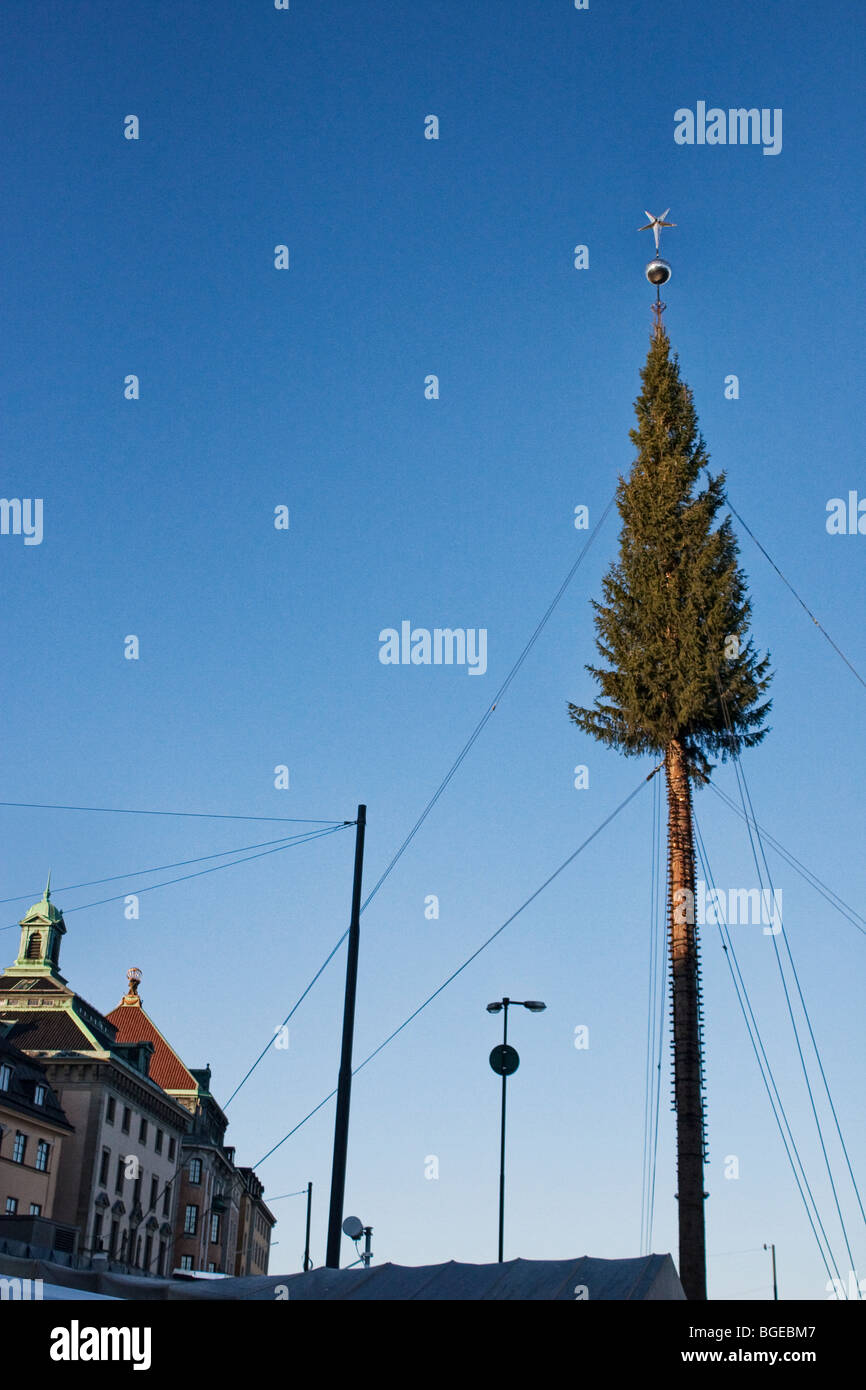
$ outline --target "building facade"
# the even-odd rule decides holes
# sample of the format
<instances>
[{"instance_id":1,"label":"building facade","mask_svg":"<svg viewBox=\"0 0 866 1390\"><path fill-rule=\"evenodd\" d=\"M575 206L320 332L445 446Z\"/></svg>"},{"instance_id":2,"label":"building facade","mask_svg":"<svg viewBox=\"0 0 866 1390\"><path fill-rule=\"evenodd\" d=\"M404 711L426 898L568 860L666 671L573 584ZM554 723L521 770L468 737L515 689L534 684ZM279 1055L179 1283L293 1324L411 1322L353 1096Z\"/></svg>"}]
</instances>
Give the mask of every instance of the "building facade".
<instances>
[{"instance_id":1,"label":"building facade","mask_svg":"<svg viewBox=\"0 0 866 1390\"><path fill-rule=\"evenodd\" d=\"M272 1229L276 1221L263 1199L263 1186L252 1168L240 1168L243 1186L234 1272L236 1276L265 1275L268 1271Z\"/></svg>"},{"instance_id":2,"label":"building facade","mask_svg":"<svg viewBox=\"0 0 866 1390\"><path fill-rule=\"evenodd\" d=\"M224 1143L228 1120L211 1091L211 1067L188 1068L143 1008L138 991L140 972L130 972L130 991L108 1017L120 1041L130 1045L150 1045L154 1048L151 1075L187 1114L189 1127L183 1136L175 1221L173 1265L175 1269L226 1274L267 1272L271 1230L276 1221L262 1202L263 1187L251 1169L237 1168L234 1148ZM251 1270L246 1252L239 1259L239 1251L247 1249L248 1239L242 1217L255 1225L255 1271ZM247 1206L255 1205L254 1217L246 1217Z\"/></svg>"},{"instance_id":3,"label":"building facade","mask_svg":"<svg viewBox=\"0 0 866 1390\"><path fill-rule=\"evenodd\" d=\"M42 898L22 917L19 956L0 976L0 1036L18 1059L9 1074L21 1079L16 1099L32 1112L9 1116L10 1137L0 1129L0 1178L8 1162L15 1169L16 1188L0 1192L12 1217L25 1206L51 1208L53 1219L78 1232L78 1251L86 1259L105 1259L115 1268L166 1276L175 1268L233 1275L267 1272L273 1217L263 1202L263 1187L252 1169L236 1167L234 1149L224 1143L227 1119L210 1090L211 1068L189 1069L144 1010L139 994L140 972L135 966L127 972L128 990L117 1007L104 1016L72 989L60 972L60 948L66 928L61 911L51 902L50 879ZM0 1083L0 1127L3 1120L3 1089Z\"/></svg>"},{"instance_id":4,"label":"building facade","mask_svg":"<svg viewBox=\"0 0 866 1390\"><path fill-rule=\"evenodd\" d=\"M74 1227L55 1226L55 1197L64 1141L69 1144L73 1129L43 1067L11 1043L5 1035L9 1029L0 1024L0 1240L23 1242L47 1251L74 1252L77 1234Z\"/></svg>"},{"instance_id":5,"label":"building facade","mask_svg":"<svg viewBox=\"0 0 866 1390\"><path fill-rule=\"evenodd\" d=\"M189 1125L189 1115L149 1074L154 1050L147 1041L129 1043L119 1039L112 1023L71 989L59 970L60 945L66 930L62 915L50 900L50 885L22 920L18 959L0 977L0 1025L5 1025L6 1039L40 1064L71 1128L56 1170L53 1202L55 1218L79 1229L79 1251L83 1256L103 1255L116 1266L153 1274L170 1273L182 1139Z\"/></svg>"}]
</instances>

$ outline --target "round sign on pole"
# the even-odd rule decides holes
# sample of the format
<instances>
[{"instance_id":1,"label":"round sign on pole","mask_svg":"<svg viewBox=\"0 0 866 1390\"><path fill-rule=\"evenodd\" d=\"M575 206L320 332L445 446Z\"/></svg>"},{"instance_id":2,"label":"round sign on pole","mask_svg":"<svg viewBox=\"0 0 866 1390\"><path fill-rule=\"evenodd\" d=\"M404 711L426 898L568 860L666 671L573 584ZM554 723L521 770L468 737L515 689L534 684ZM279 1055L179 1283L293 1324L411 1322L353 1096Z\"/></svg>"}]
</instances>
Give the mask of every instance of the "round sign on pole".
<instances>
[{"instance_id":1,"label":"round sign on pole","mask_svg":"<svg viewBox=\"0 0 866 1390\"><path fill-rule=\"evenodd\" d=\"M518 1068L520 1059L516 1050L508 1044L500 1044L493 1048L490 1054L489 1060L492 1070L498 1075L508 1076L514 1073Z\"/></svg>"}]
</instances>

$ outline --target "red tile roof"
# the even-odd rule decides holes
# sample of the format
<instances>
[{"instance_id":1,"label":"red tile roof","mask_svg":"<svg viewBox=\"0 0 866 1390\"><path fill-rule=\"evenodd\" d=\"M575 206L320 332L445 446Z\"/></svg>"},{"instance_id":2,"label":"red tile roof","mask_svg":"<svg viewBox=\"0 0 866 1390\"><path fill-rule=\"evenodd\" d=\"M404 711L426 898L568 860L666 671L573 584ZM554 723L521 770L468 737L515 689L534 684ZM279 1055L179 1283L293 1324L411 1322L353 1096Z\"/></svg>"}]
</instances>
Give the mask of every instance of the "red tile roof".
<instances>
[{"instance_id":1,"label":"red tile roof","mask_svg":"<svg viewBox=\"0 0 866 1390\"><path fill-rule=\"evenodd\" d=\"M117 1028L117 1043L152 1042L156 1048L150 1063L149 1074L152 1080L164 1090L196 1091L197 1085L195 1079L150 1019L141 1006L120 1004L105 1017Z\"/></svg>"}]
</instances>

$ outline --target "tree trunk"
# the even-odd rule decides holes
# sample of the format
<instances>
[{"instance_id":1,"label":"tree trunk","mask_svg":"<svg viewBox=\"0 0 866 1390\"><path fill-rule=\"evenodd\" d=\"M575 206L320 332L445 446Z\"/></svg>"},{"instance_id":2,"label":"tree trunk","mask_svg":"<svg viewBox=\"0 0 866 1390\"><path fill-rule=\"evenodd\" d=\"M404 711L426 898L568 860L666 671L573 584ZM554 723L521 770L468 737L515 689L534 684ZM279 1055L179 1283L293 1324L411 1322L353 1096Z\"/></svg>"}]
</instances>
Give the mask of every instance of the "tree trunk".
<instances>
[{"instance_id":1,"label":"tree trunk","mask_svg":"<svg viewBox=\"0 0 866 1390\"><path fill-rule=\"evenodd\" d=\"M695 917L695 864L692 825L691 793L683 742L673 738L666 749L665 765L668 797L669 894L674 1070L674 1106L677 1117L677 1165L680 1280L688 1300L706 1300L703 1161L704 1157L700 999L700 975Z\"/></svg>"}]
</instances>

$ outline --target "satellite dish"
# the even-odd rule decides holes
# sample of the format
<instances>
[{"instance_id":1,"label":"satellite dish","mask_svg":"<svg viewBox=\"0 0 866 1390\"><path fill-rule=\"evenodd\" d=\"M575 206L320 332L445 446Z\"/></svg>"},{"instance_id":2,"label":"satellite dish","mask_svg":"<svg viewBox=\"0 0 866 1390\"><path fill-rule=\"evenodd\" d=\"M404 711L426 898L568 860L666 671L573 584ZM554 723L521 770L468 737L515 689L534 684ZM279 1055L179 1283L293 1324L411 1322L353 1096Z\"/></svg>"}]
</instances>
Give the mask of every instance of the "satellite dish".
<instances>
[{"instance_id":1,"label":"satellite dish","mask_svg":"<svg viewBox=\"0 0 866 1390\"><path fill-rule=\"evenodd\" d=\"M359 1218L353 1216L349 1216L342 1222L342 1230L350 1239L355 1240L359 1239L362 1235L364 1231L363 1225Z\"/></svg>"}]
</instances>

